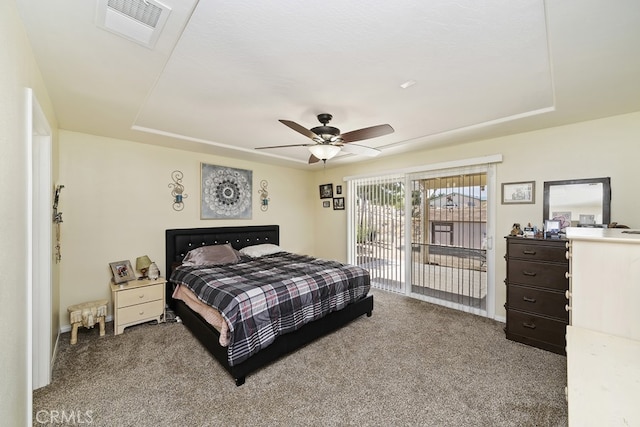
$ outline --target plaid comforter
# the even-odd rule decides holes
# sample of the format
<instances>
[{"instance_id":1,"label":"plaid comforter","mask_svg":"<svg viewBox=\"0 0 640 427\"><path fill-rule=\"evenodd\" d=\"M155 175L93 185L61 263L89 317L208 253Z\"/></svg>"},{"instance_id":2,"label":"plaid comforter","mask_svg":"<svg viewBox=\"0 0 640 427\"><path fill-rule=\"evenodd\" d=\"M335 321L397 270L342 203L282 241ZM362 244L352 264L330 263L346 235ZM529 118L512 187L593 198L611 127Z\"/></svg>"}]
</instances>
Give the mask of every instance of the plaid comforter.
<instances>
[{"instance_id":1,"label":"plaid comforter","mask_svg":"<svg viewBox=\"0 0 640 427\"><path fill-rule=\"evenodd\" d=\"M370 287L370 279L368 271L356 266L285 252L274 254L252 259L244 258L239 263L213 266L182 266L174 270L170 280L193 291L200 300L218 310L229 325L230 343L228 349L228 360L231 367L238 364L272 343L276 337L301 327L366 296Z\"/></svg>"}]
</instances>

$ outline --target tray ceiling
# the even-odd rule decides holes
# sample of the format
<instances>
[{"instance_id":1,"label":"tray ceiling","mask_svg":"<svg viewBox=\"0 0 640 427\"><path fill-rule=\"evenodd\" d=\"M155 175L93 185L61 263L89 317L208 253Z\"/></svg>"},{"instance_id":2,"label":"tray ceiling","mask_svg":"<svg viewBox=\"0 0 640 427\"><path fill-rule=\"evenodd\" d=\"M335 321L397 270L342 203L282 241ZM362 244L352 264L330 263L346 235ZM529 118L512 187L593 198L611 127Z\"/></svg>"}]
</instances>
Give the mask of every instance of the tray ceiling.
<instances>
[{"instance_id":1,"label":"tray ceiling","mask_svg":"<svg viewBox=\"0 0 640 427\"><path fill-rule=\"evenodd\" d=\"M395 133L361 142L385 155L493 137L640 110L640 25L640 1L618 1L615 8L603 1L488 1L459 0L374 2L330 0L318 3L287 1L161 1L172 11L152 49L102 29L95 20L105 1L53 2L18 0L18 6L57 114L60 128L158 145L308 168L309 152L303 147L255 151L258 146L307 143L304 137L279 123L278 119L292 120L308 128L318 126L317 113L333 113L332 124L344 132L388 122ZM341 153L326 165L364 160L368 158ZM406 88L400 87L408 81L416 82Z\"/></svg>"}]
</instances>

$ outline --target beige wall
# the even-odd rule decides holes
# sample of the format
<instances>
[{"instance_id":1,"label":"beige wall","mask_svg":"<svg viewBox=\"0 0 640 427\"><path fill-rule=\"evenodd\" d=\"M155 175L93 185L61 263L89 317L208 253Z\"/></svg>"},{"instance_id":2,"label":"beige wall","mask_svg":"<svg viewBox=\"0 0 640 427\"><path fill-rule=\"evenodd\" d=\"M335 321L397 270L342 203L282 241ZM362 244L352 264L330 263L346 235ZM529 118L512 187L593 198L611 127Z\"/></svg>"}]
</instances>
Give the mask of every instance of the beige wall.
<instances>
[{"instance_id":1,"label":"beige wall","mask_svg":"<svg viewBox=\"0 0 640 427\"><path fill-rule=\"evenodd\" d=\"M25 88L32 88L53 129L57 127L49 99L13 1L1 1L0 9L0 181L3 185L3 201L0 205L0 253L4 255L0 259L0 322L2 326L2 350L0 354L0 410L3 425L26 425L31 418L27 413L29 391L32 385L28 383L27 348L29 332L27 328L27 266L26 262L27 248L27 181L26 170L27 160L25 123ZM57 279L54 278L53 299L57 307ZM57 320L53 329L58 330ZM54 163L54 174L58 166ZM53 149L56 157L55 143Z\"/></svg>"},{"instance_id":2,"label":"beige wall","mask_svg":"<svg viewBox=\"0 0 640 427\"><path fill-rule=\"evenodd\" d=\"M60 182L65 186L59 209L63 212L60 314L60 323L65 326L69 324L66 306L98 298L110 298L108 285L111 277L108 263L128 259L135 268L135 257L147 254L165 274L165 230L169 228L232 226L278 224L281 228L281 245L291 251L311 254L314 249L313 195L309 191L313 176L306 171L200 154L60 130ZM251 220L200 220L200 168L201 162L244 169L253 170L253 214ZM186 198L184 211L173 211L170 184L173 170L183 171ZM261 180L267 180L270 202L269 209L265 212L260 210L258 189Z\"/></svg>"},{"instance_id":3,"label":"beige wall","mask_svg":"<svg viewBox=\"0 0 640 427\"><path fill-rule=\"evenodd\" d=\"M504 235L508 234L514 222L538 224L542 223L544 181L598 177L611 177L612 194L611 219L616 222L640 229L640 199L637 195L637 186L640 176L638 160L640 156L640 112L619 116L466 144L455 147L434 149L411 154L380 158L372 161L319 171L314 174L314 186L309 190L315 194L314 209L316 218L315 249L317 256L346 260L346 212L324 209L318 195L318 185L326 183L341 184L346 188L343 177L369 174L376 171L386 171L498 154L503 154L503 162L497 166L497 190L499 194L501 183L536 180L536 199L533 205L506 205L496 204L496 247L495 284L496 294L495 311L497 316L505 317L503 305L506 298L504 282L506 267L502 256L505 251Z\"/></svg>"},{"instance_id":4,"label":"beige wall","mask_svg":"<svg viewBox=\"0 0 640 427\"><path fill-rule=\"evenodd\" d=\"M136 256L148 254L164 272L164 230L170 228L262 224L281 224L281 244L290 250L333 259L346 260L346 212L323 208L317 186L325 183L342 184L346 193L343 177L493 155L502 154L504 161L497 166L497 192L502 182L536 180L536 203L532 205L494 205L496 214L495 311L497 317L504 317L505 290L503 285L505 266L502 258L505 248L503 237L515 222L540 224L542 219L542 189L544 181L567 179L610 176L612 181L612 220L640 228L640 199L618 195L633 193L636 176L634 158L640 154L640 148L635 142L640 136L640 113L636 113L506 137L392 157L309 173L304 171L140 144L60 130L60 182L66 185L60 207L64 213L61 276L60 325L68 325L65 306L92 299L108 297L109 262L129 259L134 265ZM253 170L254 187L253 220L199 220L200 162ZM183 171L187 197L184 212L172 211L169 184L171 171L176 169ZM268 212L260 212L258 204L258 182L268 179L271 203ZM542 154L559 153L555 160ZM608 152L597 148L605 145Z\"/></svg>"}]
</instances>

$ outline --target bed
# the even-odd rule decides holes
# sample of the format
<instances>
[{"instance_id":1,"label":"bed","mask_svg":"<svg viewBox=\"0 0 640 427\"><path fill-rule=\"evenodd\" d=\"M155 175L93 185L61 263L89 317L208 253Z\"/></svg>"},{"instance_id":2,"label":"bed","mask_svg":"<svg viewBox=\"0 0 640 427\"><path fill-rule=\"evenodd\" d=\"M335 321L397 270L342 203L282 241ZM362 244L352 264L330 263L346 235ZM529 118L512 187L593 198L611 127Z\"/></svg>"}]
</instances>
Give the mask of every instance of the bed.
<instances>
[{"instance_id":1,"label":"bed","mask_svg":"<svg viewBox=\"0 0 640 427\"><path fill-rule=\"evenodd\" d=\"M285 355L290 353L316 339L332 332L364 314L371 317L373 308L373 296L365 292L355 296L355 300L334 311L329 312L316 320L310 321L297 329L278 335L269 343L254 353L250 352L239 359L233 359L231 355L240 353L220 344L221 332L204 318L211 320L207 315L203 315L193 310L182 300L173 298L177 285L168 279L167 286L167 301L174 312L199 341L231 375L238 386L244 384L247 375ZM166 277L171 278L174 271L181 263L190 250L205 246L230 244L236 251L250 246L263 245L279 245L279 226L275 225L259 226L172 229L166 230ZM196 269L182 267L176 273L175 280L181 282L185 274ZM294 255L278 253L271 255L275 258L271 262L286 263L283 257ZM241 264L254 261L244 259L237 264L247 267L246 272L253 271L252 264ZM366 279L368 291L369 277L365 270L365 276L357 279L361 285ZM216 270L208 274L212 276L219 276L220 272ZM299 260L295 259L289 263L294 264ZM349 266L354 270L358 267Z\"/></svg>"}]
</instances>

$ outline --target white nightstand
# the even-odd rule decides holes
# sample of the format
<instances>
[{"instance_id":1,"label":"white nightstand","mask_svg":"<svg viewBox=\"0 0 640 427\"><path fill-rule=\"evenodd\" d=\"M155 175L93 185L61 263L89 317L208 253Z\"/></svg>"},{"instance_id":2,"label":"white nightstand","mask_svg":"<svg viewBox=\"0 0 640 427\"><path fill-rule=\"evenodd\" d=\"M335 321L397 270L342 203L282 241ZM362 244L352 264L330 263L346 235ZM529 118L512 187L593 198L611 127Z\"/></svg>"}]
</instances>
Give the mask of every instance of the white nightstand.
<instances>
[{"instance_id":1,"label":"white nightstand","mask_svg":"<svg viewBox=\"0 0 640 427\"><path fill-rule=\"evenodd\" d=\"M165 308L165 293L166 279L161 277L155 280L150 279L130 281L121 285L111 283L114 314L114 336L123 333L126 327L150 321L155 320L159 323L164 322Z\"/></svg>"}]
</instances>

